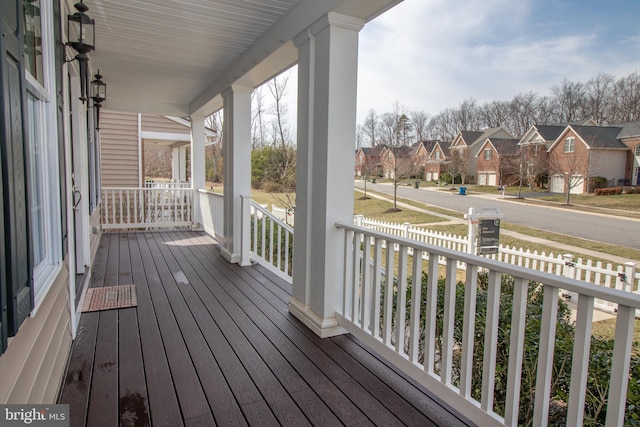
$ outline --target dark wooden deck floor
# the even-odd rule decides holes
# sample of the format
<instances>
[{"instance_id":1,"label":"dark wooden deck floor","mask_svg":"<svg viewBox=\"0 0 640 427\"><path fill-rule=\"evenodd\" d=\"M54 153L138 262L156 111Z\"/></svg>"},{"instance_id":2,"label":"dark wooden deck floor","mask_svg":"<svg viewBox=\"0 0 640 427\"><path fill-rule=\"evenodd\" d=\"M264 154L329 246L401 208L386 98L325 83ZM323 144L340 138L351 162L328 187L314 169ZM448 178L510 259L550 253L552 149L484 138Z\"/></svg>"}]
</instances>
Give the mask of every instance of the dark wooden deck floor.
<instances>
[{"instance_id":1,"label":"dark wooden deck floor","mask_svg":"<svg viewBox=\"0 0 640 427\"><path fill-rule=\"evenodd\" d=\"M321 340L286 311L291 287L260 266L242 268L224 261L216 242L202 233L186 232L103 234L93 272L91 287L136 284L138 295L138 307L83 314L59 402L71 404L71 426L106 426L285 425L298 427L308 425L391 426L468 425L467 421L444 408L436 398L389 367L350 335Z\"/></svg>"}]
</instances>

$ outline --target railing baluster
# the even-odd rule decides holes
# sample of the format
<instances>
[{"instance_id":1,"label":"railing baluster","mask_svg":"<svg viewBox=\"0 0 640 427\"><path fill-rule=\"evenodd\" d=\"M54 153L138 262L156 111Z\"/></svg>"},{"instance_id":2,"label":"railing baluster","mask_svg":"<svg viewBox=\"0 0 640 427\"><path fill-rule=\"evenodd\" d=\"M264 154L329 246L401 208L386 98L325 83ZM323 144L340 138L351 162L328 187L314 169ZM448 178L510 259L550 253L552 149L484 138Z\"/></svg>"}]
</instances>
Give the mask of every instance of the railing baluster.
<instances>
[{"instance_id":1,"label":"railing baluster","mask_svg":"<svg viewBox=\"0 0 640 427\"><path fill-rule=\"evenodd\" d=\"M374 337L379 338L380 336L380 325L381 299L382 273L381 271L383 262L382 255L382 242L380 238L375 238L374 245L374 263L372 280L373 278L373 298L372 333Z\"/></svg>"},{"instance_id":2,"label":"railing baluster","mask_svg":"<svg viewBox=\"0 0 640 427\"><path fill-rule=\"evenodd\" d=\"M359 316L359 310L361 279L362 278L361 271L363 262L362 259L362 253L360 249L360 245L362 234L356 232L354 235L354 242L353 259L352 263L353 267L352 274L352 280L353 286L351 290L352 294L350 299L352 303L351 310L351 317L353 322L358 325L361 325L361 320Z\"/></svg>"},{"instance_id":3,"label":"railing baluster","mask_svg":"<svg viewBox=\"0 0 640 427\"><path fill-rule=\"evenodd\" d=\"M353 318L350 316L351 298L353 294L352 289L354 282L351 277L353 267L353 263L348 261L350 260L349 254L355 252L355 248L353 232L345 229L344 239L345 267L343 277L344 282L343 291L343 300L342 315L353 322Z\"/></svg>"},{"instance_id":4,"label":"railing baluster","mask_svg":"<svg viewBox=\"0 0 640 427\"><path fill-rule=\"evenodd\" d=\"M633 335L635 315L635 309L618 304L618 308L611 370L607 412L605 424L608 427L620 426L624 424L625 418L626 401L629 376L630 361L632 352Z\"/></svg>"},{"instance_id":5,"label":"railing baluster","mask_svg":"<svg viewBox=\"0 0 640 427\"><path fill-rule=\"evenodd\" d=\"M477 286L477 266L468 264L466 271L466 282L465 291L462 346L461 369L461 378L460 391L462 396L470 399L472 390L473 360L475 328L476 312Z\"/></svg>"},{"instance_id":6,"label":"railing baluster","mask_svg":"<svg viewBox=\"0 0 640 427\"><path fill-rule=\"evenodd\" d=\"M279 271L281 269L282 261L282 228L279 223L277 226L277 248L276 261L277 259L276 266Z\"/></svg>"},{"instance_id":7,"label":"railing baluster","mask_svg":"<svg viewBox=\"0 0 640 427\"><path fill-rule=\"evenodd\" d=\"M409 356L409 360L414 363L418 363L419 353L419 341L421 306L421 297L422 273L423 269L422 262L422 250L414 250L413 257L412 285L410 311L410 335Z\"/></svg>"},{"instance_id":8,"label":"railing baluster","mask_svg":"<svg viewBox=\"0 0 640 427\"><path fill-rule=\"evenodd\" d=\"M493 412L495 383L496 363L496 352L498 337L498 327L500 304L501 282L501 275L498 271L490 270L489 277L487 297L486 322L486 326L484 346L481 407L485 412Z\"/></svg>"},{"instance_id":9,"label":"railing baluster","mask_svg":"<svg viewBox=\"0 0 640 427\"><path fill-rule=\"evenodd\" d=\"M505 403L505 425L510 426L518 426L520 395L524 346L527 301L528 297L528 284L526 280L521 278L514 278L514 285L511 327L509 350L508 374L507 385L507 396L509 396Z\"/></svg>"},{"instance_id":10,"label":"railing baluster","mask_svg":"<svg viewBox=\"0 0 640 427\"><path fill-rule=\"evenodd\" d=\"M361 262L362 266L361 271L361 293L360 314L362 328L366 331L370 331L371 329L370 319L371 307L371 275L370 271L371 257L371 239L363 237L363 253Z\"/></svg>"},{"instance_id":11,"label":"railing baluster","mask_svg":"<svg viewBox=\"0 0 640 427\"><path fill-rule=\"evenodd\" d=\"M392 346L392 324L393 302L393 293L394 281L393 277L394 267L394 258L393 243L386 242L386 258L385 269L386 273L385 280L385 293L384 295L385 299L384 322L383 337L384 343L388 346Z\"/></svg>"},{"instance_id":12,"label":"railing baluster","mask_svg":"<svg viewBox=\"0 0 640 427\"><path fill-rule=\"evenodd\" d=\"M570 390L568 406L567 425L583 425L585 399L587 384L593 316L594 304L594 298L586 295L581 295L578 299L573 354L570 385Z\"/></svg>"},{"instance_id":13,"label":"railing baluster","mask_svg":"<svg viewBox=\"0 0 640 427\"><path fill-rule=\"evenodd\" d=\"M435 340L437 305L439 256L434 253L429 253L428 276L426 303L425 347L424 366L425 371L429 374L434 374L435 356Z\"/></svg>"},{"instance_id":14,"label":"railing baluster","mask_svg":"<svg viewBox=\"0 0 640 427\"><path fill-rule=\"evenodd\" d=\"M274 252L274 221L270 219L269 224L269 237L270 235L269 242L269 261L272 265L273 264Z\"/></svg>"},{"instance_id":15,"label":"railing baluster","mask_svg":"<svg viewBox=\"0 0 640 427\"><path fill-rule=\"evenodd\" d=\"M447 385L451 385L451 379L453 367L453 350L455 319L455 310L457 283L456 277L457 265L457 260L451 258L447 258L445 282L444 305L444 311L442 345L442 367L440 373L442 382Z\"/></svg>"},{"instance_id":16,"label":"railing baluster","mask_svg":"<svg viewBox=\"0 0 640 427\"><path fill-rule=\"evenodd\" d=\"M405 354L405 338L406 306L407 276L408 247L404 245L400 245L399 249L398 264L396 308L396 343L395 347L398 354Z\"/></svg>"},{"instance_id":17,"label":"railing baluster","mask_svg":"<svg viewBox=\"0 0 640 427\"><path fill-rule=\"evenodd\" d=\"M549 411L549 403L555 343L556 323L558 303L558 288L547 285L544 287L543 300L543 306L539 344L538 365L536 381L536 391L534 409L533 426L543 426L547 423Z\"/></svg>"}]
</instances>

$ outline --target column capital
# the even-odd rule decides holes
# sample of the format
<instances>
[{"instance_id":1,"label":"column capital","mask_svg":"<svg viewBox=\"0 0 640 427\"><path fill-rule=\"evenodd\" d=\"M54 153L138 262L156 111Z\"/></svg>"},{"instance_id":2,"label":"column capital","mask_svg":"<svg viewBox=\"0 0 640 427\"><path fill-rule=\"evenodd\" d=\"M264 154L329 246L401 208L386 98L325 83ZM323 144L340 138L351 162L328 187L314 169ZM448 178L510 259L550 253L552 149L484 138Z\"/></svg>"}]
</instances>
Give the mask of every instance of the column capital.
<instances>
[{"instance_id":1,"label":"column capital","mask_svg":"<svg viewBox=\"0 0 640 427\"><path fill-rule=\"evenodd\" d=\"M308 33L313 36L315 36L328 27L332 26L346 29L358 32L362 29L365 23L363 19L347 15L334 12L330 12L323 16L312 24L308 29Z\"/></svg>"},{"instance_id":2,"label":"column capital","mask_svg":"<svg viewBox=\"0 0 640 427\"><path fill-rule=\"evenodd\" d=\"M222 97L226 97L235 93L240 94L249 94L253 92L254 88L247 86L232 84L225 88L221 93Z\"/></svg>"},{"instance_id":3,"label":"column capital","mask_svg":"<svg viewBox=\"0 0 640 427\"><path fill-rule=\"evenodd\" d=\"M309 28L308 28L298 34L294 37L293 36L293 41L294 45L298 48L314 38L314 36L311 32Z\"/></svg>"}]
</instances>

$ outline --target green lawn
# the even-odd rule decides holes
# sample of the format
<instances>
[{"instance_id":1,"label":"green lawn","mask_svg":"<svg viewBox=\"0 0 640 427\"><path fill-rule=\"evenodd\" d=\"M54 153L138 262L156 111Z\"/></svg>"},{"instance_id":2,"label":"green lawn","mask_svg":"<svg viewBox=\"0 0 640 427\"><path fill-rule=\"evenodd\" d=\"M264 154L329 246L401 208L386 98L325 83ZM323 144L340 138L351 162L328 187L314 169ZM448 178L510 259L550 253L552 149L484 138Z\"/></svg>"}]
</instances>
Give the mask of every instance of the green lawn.
<instances>
[{"instance_id":1,"label":"green lawn","mask_svg":"<svg viewBox=\"0 0 640 427\"><path fill-rule=\"evenodd\" d=\"M599 336L608 339L614 339L615 335L616 317L611 319L605 320L593 323L593 335ZM640 343L640 319L636 319L635 322L633 337L633 341L636 343Z\"/></svg>"},{"instance_id":2,"label":"green lawn","mask_svg":"<svg viewBox=\"0 0 640 427\"><path fill-rule=\"evenodd\" d=\"M602 208L617 209L635 211L640 210L640 194L626 194L603 196L596 196L593 194L572 194L570 197L570 204ZM566 195L562 194L540 197L539 200L564 203L566 199Z\"/></svg>"}]
</instances>

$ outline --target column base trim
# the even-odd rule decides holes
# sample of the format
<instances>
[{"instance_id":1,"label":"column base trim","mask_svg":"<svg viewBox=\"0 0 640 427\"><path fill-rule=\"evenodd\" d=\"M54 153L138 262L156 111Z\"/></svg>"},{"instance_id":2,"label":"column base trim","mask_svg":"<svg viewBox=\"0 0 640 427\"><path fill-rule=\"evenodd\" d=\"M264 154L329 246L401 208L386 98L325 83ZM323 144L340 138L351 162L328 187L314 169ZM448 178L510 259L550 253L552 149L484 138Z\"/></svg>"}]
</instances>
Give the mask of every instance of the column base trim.
<instances>
[{"instance_id":1,"label":"column base trim","mask_svg":"<svg viewBox=\"0 0 640 427\"><path fill-rule=\"evenodd\" d=\"M309 306L305 306L296 299L292 297L288 305L289 312L301 321L319 337L324 338L345 334L349 332L338 324L336 317L323 319L314 312L313 312Z\"/></svg>"},{"instance_id":2,"label":"column base trim","mask_svg":"<svg viewBox=\"0 0 640 427\"><path fill-rule=\"evenodd\" d=\"M240 263L241 259L241 255L240 254L236 254L224 247L221 248L221 253L223 256L228 262L237 264Z\"/></svg>"}]
</instances>

